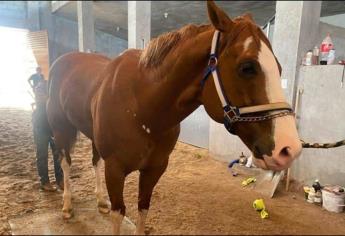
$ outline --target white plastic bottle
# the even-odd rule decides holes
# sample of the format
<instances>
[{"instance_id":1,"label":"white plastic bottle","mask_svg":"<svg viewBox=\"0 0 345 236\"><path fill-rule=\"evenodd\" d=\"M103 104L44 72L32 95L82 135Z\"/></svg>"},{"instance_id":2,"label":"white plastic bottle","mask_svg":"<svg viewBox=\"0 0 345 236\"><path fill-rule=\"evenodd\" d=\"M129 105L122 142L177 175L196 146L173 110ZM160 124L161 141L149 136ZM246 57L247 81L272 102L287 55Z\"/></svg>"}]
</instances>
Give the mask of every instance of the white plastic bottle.
<instances>
[{"instance_id":1,"label":"white plastic bottle","mask_svg":"<svg viewBox=\"0 0 345 236\"><path fill-rule=\"evenodd\" d=\"M327 60L327 65L329 65L333 64L333 63L335 59L335 49L331 49L329 52Z\"/></svg>"},{"instance_id":2,"label":"white plastic bottle","mask_svg":"<svg viewBox=\"0 0 345 236\"><path fill-rule=\"evenodd\" d=\"M322 42L320 48L320 64L322 65L326 65L328 60L328 55L330 50L333 49L333 43L330 36L330 34L329 32Z\"/></svg>"},{"instance_id":3,"label":"white plastic bottle","mask_svg":"<svg viewBox=\"0 0 345 236\"><path fill-rule=\"evenodd\" d=\"M313 65L312 64L312 58L313 54L311 50L309 50L306 55L305 64L307 66Z\"/></svg>"}]
</instances>

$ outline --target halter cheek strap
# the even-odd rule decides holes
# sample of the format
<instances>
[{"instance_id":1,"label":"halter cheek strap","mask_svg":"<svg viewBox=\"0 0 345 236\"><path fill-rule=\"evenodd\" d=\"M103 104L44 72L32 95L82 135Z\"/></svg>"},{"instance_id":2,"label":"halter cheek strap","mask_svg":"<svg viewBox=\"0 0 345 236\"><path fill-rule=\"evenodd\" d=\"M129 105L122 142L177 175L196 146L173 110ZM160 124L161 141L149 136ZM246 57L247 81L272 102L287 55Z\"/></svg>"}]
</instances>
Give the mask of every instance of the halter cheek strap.
<instances>
[{"instance_id":1,"label":"halter cheek strap","mask_svg":"<svg viewBox=\"0 0 345 236\"><path fill-rule=\"evenodd\" d=\"M219 38L220 32L217 30L215 30L212 41L211 50L208 65L205 71L203 78L201 82L201 86L203 86L210 75L212 74L213 79L218 96L221 102L224 113L224 124L226 128L230 133L234 134L233 123L238 122L254 122L268 120L283 116L290 115L294 115L294 114L289 104L282 102L259 105L239 108L232 105L227 97L221 80L219 74L217 66L218 63L217 48L219 42ZM247 116L243 117L242 115L262 112L270 112L273 111L281 111L274 114L269 114L258 116Z\"/></svg>"}]
</instances>

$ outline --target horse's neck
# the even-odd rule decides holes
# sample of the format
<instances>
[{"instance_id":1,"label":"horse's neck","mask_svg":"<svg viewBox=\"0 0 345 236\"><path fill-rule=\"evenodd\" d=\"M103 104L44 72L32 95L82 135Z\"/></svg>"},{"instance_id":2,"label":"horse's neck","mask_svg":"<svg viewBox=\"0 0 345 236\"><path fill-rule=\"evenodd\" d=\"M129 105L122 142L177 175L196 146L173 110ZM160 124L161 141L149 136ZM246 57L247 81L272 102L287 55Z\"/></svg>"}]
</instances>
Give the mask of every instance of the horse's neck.
<instances>
[{"instance_id":1,"label":"horse's neck","mask_svg":"<svg viewBox=\"0 0 345 236\"><path fill-rule=\"evenodd\" d=\"M145 122L158 130L166 129L174 127L201 105L198 99L202 91L201 82L204 70L206 67L210 50L213 30L207 30L209 31L200 33L191 39L187 40L164 59L164 61L160 67L148 73L149 74L144 80L142 96L137 100L143 115L142 117Z\"/></svg>"}]
</instances>

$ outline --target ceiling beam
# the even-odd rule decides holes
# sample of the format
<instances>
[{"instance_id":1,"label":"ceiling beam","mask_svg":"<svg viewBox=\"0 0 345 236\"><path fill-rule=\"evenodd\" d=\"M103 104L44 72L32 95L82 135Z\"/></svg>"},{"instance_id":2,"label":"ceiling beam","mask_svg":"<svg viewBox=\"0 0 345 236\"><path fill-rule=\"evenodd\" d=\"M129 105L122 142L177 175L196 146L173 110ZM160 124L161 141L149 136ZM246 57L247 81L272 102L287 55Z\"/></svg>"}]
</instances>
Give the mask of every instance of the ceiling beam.
<instances>
[{"instance_id":1,"label":"ceiling beam","mask_svg":"<svg viewBox=\"0 0 345 236\"><path fill-rule=\"evenodd\" d=\"M70 1L51 1L51 12L53 13L57 11L64 6L72 2Z\"/></svg>"}]
</instances>

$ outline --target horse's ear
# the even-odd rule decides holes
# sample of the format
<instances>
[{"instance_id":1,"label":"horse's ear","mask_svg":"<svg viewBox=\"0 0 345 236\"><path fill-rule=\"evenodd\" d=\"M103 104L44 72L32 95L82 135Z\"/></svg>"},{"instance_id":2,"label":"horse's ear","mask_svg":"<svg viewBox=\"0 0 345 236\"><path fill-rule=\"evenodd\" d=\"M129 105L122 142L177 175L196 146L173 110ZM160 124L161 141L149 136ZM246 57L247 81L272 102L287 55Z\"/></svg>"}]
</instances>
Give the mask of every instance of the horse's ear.
<instances>
[{"instance_id":1,"label":"horse's ear","mask_svg":"<svg viewBox=\"0 0 345 236\"><path fill-rule=\"evenodd\" d=\"M233 22L224 11L217 7L217 6L214 1L207 1L208 15L211 22L214 27L218 30L222 32L227 31L232 27L234 23Z\"/></svg>"},{"instance_id":2,"label":"horse's ear","mask_svg":"<svg viewBox=\"0 0 345 236\"><path fill-rule=\"evenodd\" d=\"M255 22L253 17L251 13L245 13L243 16L244 18L250 21Z\"/></svg>"}]
</instances>

